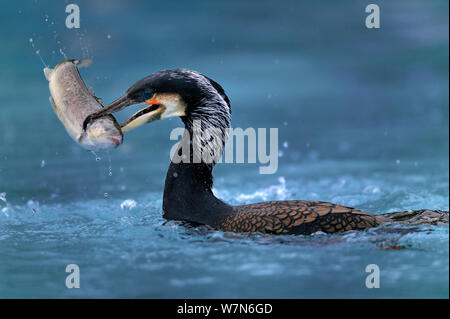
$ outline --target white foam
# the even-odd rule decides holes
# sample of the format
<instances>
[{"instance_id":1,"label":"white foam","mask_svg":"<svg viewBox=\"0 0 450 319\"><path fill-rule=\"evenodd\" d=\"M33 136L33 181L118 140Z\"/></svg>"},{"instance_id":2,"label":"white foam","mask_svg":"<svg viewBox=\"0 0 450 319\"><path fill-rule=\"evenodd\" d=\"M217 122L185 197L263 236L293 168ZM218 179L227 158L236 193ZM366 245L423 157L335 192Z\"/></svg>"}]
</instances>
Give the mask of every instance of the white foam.
<instances>
[{"instance_id":1,"label":"white foam","mask_svg":"<svg viewBox=\"0 0 450 319\"><path fill-rule=\"evenodd\" d=\"M128 200L123 201L120 206L122 210L130 210L134 209L137 205L137 202L135 200L131 199L126 199Z\"/></svg>"}]
</instances>

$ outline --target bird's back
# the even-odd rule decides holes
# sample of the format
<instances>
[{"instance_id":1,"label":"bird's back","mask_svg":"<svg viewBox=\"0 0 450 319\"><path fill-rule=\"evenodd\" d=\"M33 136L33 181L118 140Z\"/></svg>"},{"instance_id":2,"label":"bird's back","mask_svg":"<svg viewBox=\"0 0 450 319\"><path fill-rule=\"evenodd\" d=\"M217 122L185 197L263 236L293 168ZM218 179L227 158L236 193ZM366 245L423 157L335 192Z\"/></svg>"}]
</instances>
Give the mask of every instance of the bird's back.
<instances>
[{"instance_id":1,"label":"bird's back","mask_svg":"<svg viewBox=\"0 0 450 319\"><path fill-rule=\"evenodd\" d=\"M294 200L286 201L270 201L234 207L233 212L222 217L215 225L216 228L224 231L241 232L258 232L280 234L310 234L318 231L322 231L328 233L341 232L351 230L360 230L377 226L388 219L381 216L365 212L352 208L326 202Z\"/></svg>"}]
</instances>

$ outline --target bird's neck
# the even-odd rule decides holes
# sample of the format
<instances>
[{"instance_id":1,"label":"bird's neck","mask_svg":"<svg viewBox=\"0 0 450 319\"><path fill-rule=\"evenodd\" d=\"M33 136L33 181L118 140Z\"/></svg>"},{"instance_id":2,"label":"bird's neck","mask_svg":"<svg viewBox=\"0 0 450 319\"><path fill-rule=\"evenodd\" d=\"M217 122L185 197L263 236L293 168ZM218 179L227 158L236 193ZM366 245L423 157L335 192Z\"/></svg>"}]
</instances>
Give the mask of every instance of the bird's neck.
<instances>
[{"instance_id":1,"label":"bird's neck","mask_svg":"<svg viewBox=\"0 0 450 319\"><path fill-rule=\"evenodd\" d=\"M166 176L163 203L164 218L171 220L182 220L199 223L213 225L218 216L231 211L232 207L214 196L212 189L213 182L212 171L215 163L222 155L231 121L231 116L228 97L221 90L221 94L216 93L204 98L201 102L201 107L190 107L190 112L181 118L185 125L185 132L176 152L173 157Z\"/></svg>"},{"instance_id":2,"label":"bird's neck","mask_svg":"<svg viewBox=\"0 0 450 319\"><path fill-rule=\"evenodd\" d=\"M175 163L171 162L166 176L163 203L164 218L171 220L182 220L204 224L213 225L217 217L230 211L233 208L213 195L212 188L212 170L213 166L203 163Z\"/></svg>"},{"instance_id":3,"label":"bird's neck","mask_svg":"<svg viewBox=\"0 0 450 319\"><path fill-rule=\"evenodd\" d=\"M163 203L164 218L171 220L182 220L204 224L213 225L217 217L230 211L233 208L213 195L212 189L213 183L212 171L214 167L214 162L204 162L196 151L194 145L198 140L193 136L191 127L186 127L185 133L177 151L171 161L166 177L164 192ZM218 147L217 154L222 154L222 148ZM182 151L188 149L187 155ZM207 143L207 141L200 141L201 144ZM178 160L175 160L175 156L178 156Z\"/></svg>"}]
</instances>

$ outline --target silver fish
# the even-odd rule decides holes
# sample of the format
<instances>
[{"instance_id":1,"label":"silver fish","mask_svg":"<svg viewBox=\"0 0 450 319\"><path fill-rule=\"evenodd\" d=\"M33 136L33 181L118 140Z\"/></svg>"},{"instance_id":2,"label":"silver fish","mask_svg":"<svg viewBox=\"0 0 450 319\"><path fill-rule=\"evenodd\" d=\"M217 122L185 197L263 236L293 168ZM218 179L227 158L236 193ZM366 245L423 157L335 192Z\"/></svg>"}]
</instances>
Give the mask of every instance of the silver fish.
<instances>
[{"instance_id":1,"label":"silver fish","mask_svg":"<svg viewBox=\"0 0 450 319\"><path fill-rule=\"evenodd\" d=\"M101 100L96 97L91 89L87 88L79 73L78 68L89 66L92 62L91 58L81 60L67 60L56 65L54 69L44 68L44 73L46 78L49 82L49 87L51 95L50 101L56 114L65 127L69 135L82 146L89 150L94 150L105 149L115 147L121 144L123 140L123 134L119 125L113 116L110 115L99 118L90 123L87 128L83 131L83 122L87 116L102 109Z\"/></svg>"}]
</instances>

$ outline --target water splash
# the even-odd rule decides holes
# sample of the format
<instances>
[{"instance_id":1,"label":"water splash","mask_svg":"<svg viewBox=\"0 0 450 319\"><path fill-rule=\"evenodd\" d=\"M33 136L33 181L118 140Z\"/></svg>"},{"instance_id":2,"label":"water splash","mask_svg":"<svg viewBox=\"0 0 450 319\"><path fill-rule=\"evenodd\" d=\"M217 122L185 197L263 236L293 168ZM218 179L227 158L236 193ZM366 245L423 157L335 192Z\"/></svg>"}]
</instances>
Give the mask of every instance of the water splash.
<instances>
[{"instance_id":1,"label":"water splash","mask_svg":"<svg viewBox=\"0 0 450 319\"><path fill-rule=\"evenodd\" d=\"M286 186L286 179L282 176L278 178L278 185L273 185L266 188L258 190L250 194L240 194L236 197L238 201L245 201L250 200L252 201L257 199L266 200L274 198L278 200L283 200L288 198L289 194L288 190Z\"/></svg>"},{"instance_id":2,"label":"water splash","mask_svg":"<svg viewBox=\"0 0 450 319\"><path fill-rule=\"evenodd\" d=\"M112 162L111 157L109 151L108 152L108 160L109 164L108 171L109 171L108 175L111 177L113 176L112 167Z\"/></svg>"},{"instance_id":3,"label":"water splash","mask_svg":"<svg viewBox=\"0 0 450 319\"><path fill-rule=\"evenodd\" d=\"M35 47L33 38L29 38L29 42L34 50L35 50L35 52L39 57L41 61L45 68L46 66L47 68L47 65L43 59L40 53L40 50Z\"/></svg>"},{"instance_id":4,"label":"water splash","mask_svg":"<svg viewBox=\"0 0 450 319\"><path fill-rule=\"evenodd\" d=\"M130 210L134 209L137 205L137 202L135 200L131 199L128 199L124 201L120 204L121 209L124 210Z\"/></svg>"},{"instance_id":5,"label":"water splash","mask_svg":"<svg viewBox=\"0 0 450 319\"><path fill-rule=\"evenodd\" d=\"M6 192L2 192L1 194L0 192L0 203L3 202L5 206L2 208L1 208L1 212L3 212L4 213L6 217L10 217L9 216L7 212L10 208L10 206L6 199ZM1 204L0 206L1 207Z\"/></svg>"}]
</instances>

